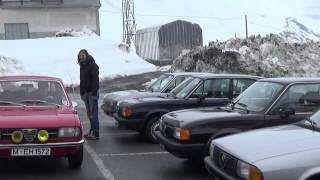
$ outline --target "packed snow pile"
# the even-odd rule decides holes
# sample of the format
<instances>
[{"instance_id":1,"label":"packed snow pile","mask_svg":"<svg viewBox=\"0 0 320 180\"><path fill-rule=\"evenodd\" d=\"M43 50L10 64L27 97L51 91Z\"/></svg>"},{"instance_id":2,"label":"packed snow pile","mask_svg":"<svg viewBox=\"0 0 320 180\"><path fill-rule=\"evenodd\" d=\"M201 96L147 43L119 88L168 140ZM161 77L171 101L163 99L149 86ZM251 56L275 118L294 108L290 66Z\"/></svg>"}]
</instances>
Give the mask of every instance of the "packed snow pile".
<instances>
[{"instance_id":1,"label":"packed snow pile","mask_svg":"<svg viewBox=\"0 0 320 180\"><path fill-rule=\"evenodd\" d=\"M13 75L17 75L22 73L23 72L23 68L22 67L18 61L14 59L3 57L5 56L0 56L0 76Z\"/></svg>"},{"instance_id":2,"label":"packed snow pile","mask_svg":"<svg viewBox=\"0 0 320 180\"><path fill-rule=\"evenodd\" d=\"M84 28L81 31L77 31L72 28L65 29L60 31L56 33L55 37L71 37L69 36L74 37L97 37L98 35L94 32L86 27L82 27Z\"/></svg>"},{"instance_id":3,"label":"packed snow pile","mask_svg":"<svg viewBox=\"0 0 320 180\"><path fill-rule=\"evenodd\" d=\"M320 50L319 52L320 42L296 43L289 43L283 36L272 34L270 34L264 37L252 36L247 39L231 39L225 42L211 42L209 47L200 48L190 51L185 51L175 60L171 70L174 71L199 71L221 73L236 73L257 75L266 77L287 76L320 76Z\"/></svg>"},{"instance_id":4,"label":"packed snow pile","mask_svg":"<svg viewBox=\"0 0 320 180\"><path fill-rule=\"evenodd\" d=\"M313 31L309 29L301 23L296 20L297 19L291 18L286 18L285 22L284 31L280 33L281 35L282 36L286 38L289 42L297 43L301 43L313 41L320 41L320 34L316 33Z\"/></svg>"},{"instance_id":5,"label":"packed snow pile","mask_svg":"<svg viewBox=\"0 0 320 180\"><path fill-rule=\"evenodd\" d=\"M79 84L79 66L77 63L77 55L80 49L87 49L89 53L93 56L100 69L100 78L102 79L120 76L130 75L156 71L157 68L139 57L134 52L128 53L124 52L118 48L118 44L100 37L62 37L58 38L29 39L21 40L0 40L0 57L2 56L0 64L1 71L7 75L18 74L27 74L53 76L61 78L66 84Z\"/></svg>"}]
</instances>

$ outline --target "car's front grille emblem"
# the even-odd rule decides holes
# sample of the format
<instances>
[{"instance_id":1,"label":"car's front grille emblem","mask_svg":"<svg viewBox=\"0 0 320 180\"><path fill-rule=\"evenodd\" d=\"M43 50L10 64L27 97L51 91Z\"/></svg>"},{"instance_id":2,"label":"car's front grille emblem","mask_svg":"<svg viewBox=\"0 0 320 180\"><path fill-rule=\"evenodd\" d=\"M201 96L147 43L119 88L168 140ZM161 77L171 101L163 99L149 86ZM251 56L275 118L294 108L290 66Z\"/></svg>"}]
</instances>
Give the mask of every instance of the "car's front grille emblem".
<instances>
[{"instance_id":1,"label":"car's front grille emblem","mask_svg":"<svg viewBox=\"0 0 320 180\"><path fill-rule=\"evenodd\" d=\"M227 155L223 153L221 153L219 157L222 168L225 168L226 166L226 161Z\"/></svg>"},{"instance_id":2,"label":"car's front grille emblem","mask_svg":"<svg viewBox=\"0 0 320 180\"><path fill-rule=\"evenodd\" d=\"M38 130L36 129L23 129L22 131L24 135L24 137L27 142L31 142L34 141L35 138L37 134Z\"/></svg>"}]
</instances>

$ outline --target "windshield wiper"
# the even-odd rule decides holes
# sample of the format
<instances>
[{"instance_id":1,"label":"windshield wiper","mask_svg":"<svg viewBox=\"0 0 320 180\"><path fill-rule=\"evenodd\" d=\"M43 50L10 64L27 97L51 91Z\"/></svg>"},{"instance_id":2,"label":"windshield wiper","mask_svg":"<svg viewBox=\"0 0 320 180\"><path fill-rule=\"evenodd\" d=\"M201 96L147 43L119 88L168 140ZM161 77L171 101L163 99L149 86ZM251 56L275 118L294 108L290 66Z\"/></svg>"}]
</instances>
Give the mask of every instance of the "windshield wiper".
<instances>
[{"instance_id":1,"label":"windshield wiper","mask_svg":"<svg viewBox=\"0 0 320 180\"><path fill-rule=\"evenodd\" d=\"M9 101L0 101L0 105L13 105L22 106L26 106L23 104Z\"/></svg>"},{"instance_id":2,"label":"windshield wiper","mask_svg":"<svg viewBox=\"0 0 320 180\"><path fill-rule=\"evenodd\" d=\"M25 103L30 104L28 103L40 104L44 104L53 105L59 107L60 107L60 105L55 103L51 103L43 100L22 100L24 101L20 101L20 103Z\"/></svg>"},{"instance_id":3,"label":"windshield wiper","mask_svg":"<svg viewBox=\"0 0 320 180\"><path fill-rule=\"evenodd\" d=\"M318 124L309 117L305 119L307 120L305 121L308 121L311 125L314 132L315 130L315 126Z\"/></svg>"},{"instance_id":4,"label":"windshield wiper","mask_svg":"<svg viewBox=\"0 0 320 180\"><path fill-rule=\"evenodd\" d=\"M230 106L232 111L233 109L234 111L234 107L236 103L235 101L231 101Z\"/></svg>"}]
</instances>

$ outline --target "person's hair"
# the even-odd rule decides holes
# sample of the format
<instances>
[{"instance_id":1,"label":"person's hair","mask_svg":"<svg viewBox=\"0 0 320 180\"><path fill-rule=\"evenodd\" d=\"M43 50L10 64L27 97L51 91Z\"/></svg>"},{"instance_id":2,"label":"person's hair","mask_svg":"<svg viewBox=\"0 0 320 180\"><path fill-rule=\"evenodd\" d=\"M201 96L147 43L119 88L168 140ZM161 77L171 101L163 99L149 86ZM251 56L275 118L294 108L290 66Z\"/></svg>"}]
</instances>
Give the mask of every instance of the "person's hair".
<instances>
[{"instance_id":1,"label":"person's hair","mask_svg":"<svg viewBox=\"0 0 320 180\"><path fill-rule=\"evenodd\" d=\"M80 53L84 53L88 59L89 55L89 54L87 50L85 49L81 49L78 54L78 64L80 60Z\"/></svg>"}]
</instances>

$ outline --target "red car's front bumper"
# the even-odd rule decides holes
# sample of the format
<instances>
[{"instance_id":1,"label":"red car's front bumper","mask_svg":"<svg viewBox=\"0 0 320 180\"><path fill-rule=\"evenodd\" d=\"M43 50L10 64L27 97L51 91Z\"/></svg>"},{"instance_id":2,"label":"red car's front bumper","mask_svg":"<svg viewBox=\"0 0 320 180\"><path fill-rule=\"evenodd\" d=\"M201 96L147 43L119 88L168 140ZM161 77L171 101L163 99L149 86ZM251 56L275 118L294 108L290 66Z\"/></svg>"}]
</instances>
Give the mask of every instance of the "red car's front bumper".
<instances>
[{"instance_id":1,"label":"red car's front bumper","mask_svg":"<svg viewBox=\"0 0 320 180\"><path fill-rule=\"evenodd\" d=\"M51 151L49 156L47 157L60 157L69 155L77 152L80 150L84 143L84 139L81 140L76 142L65 142L57 143L59 142L54 143L38 144L0 144L0 158L14 158L17 156L12 156L11 154L11 150L15 148L24 148L28 149L33 148L50 148ZM18 156L21 157L32 157L31 156L24 156Z\"/></svg>"}]
</instances>

